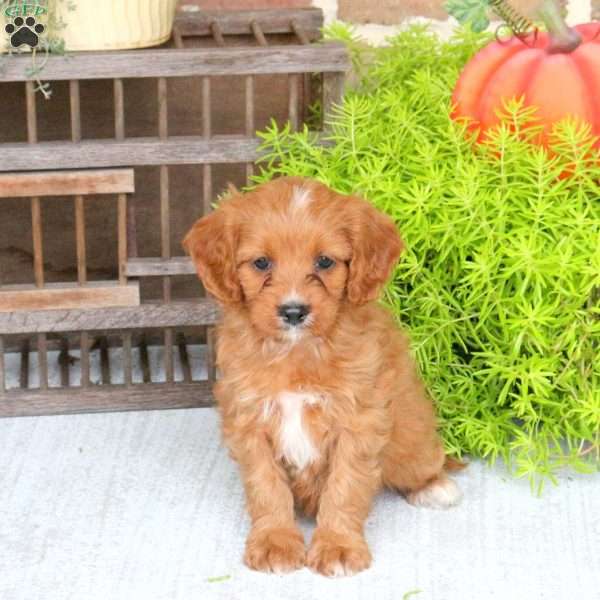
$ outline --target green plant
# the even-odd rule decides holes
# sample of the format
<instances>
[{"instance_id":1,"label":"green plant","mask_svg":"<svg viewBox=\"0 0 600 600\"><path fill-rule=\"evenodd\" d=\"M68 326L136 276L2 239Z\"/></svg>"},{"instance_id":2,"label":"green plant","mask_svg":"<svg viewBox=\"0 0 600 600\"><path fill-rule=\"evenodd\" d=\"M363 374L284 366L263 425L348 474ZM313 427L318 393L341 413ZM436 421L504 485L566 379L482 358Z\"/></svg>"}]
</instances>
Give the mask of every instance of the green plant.
<instances>
[{"instance_id":1,"label":"green plant","mask_svg":"<svg viewBox=\"0 0 600 600\"><path fill-rule=\"evenodd\" d=\"M565 120L551 131L550 152L529 142L537 133L534 110L516 99L506 104L501 121L478 146L465 128L450 119L451 92L461 67L491 36L462 31L446 43L417 26L390 40L390 46L379 49L356 89L349 91L329 122L328 144L316 144L316 134L306 128L297 134L273 124L261 134L266 158L256 182L287 174L313 177L342 192L358 192L394 218L408 246L383 299L410 331L415 353L423 375L436 402L447 450L456 455L467 453L489 459L503 458L519 476L526 476L540 489L545 480L554 480L557 469L566 465L581 471L595 470L600 462L600 316L598 289L600 285L600 159L588 127Z\"/></svg>"}]
</instances>

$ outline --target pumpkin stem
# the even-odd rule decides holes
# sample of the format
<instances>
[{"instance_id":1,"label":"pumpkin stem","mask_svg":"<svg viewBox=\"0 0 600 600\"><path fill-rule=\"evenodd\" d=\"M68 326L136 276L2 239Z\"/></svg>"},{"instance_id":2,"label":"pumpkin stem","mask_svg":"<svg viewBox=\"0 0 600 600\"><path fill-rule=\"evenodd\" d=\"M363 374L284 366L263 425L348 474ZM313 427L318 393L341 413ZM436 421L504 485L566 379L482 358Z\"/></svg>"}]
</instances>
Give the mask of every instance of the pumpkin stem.
<instances>
[{"instance_id":1,"label":"pumpkin stem","mask_svg":"<svg viewBox=\"0 0 600 600\"><path fill-rule=\"evenodd\" d=\"M542 4L538 12L548 31L550 39L550 44L546 50L549 54L560 53L569 53L575 50L582 42L582 37L577 31L567 25L559 10L556 0L543 0Z\"/></svg>"}]
</instances>

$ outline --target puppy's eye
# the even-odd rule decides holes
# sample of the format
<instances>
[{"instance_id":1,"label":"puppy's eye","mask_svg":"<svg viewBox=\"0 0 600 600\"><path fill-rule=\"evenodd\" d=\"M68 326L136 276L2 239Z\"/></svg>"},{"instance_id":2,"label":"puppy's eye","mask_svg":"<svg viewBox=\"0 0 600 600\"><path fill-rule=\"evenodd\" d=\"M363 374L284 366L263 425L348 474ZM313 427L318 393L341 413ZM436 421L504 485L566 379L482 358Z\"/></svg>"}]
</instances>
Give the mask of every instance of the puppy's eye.
<instances>
[{"instance_id":1,"label":"puppy's eye","mask_svg":"<svg viewBox=\"0 0 600 600\"><path fill-rule=\"evenodd\" d=\"M261 257L253 261L253 264L256 269L260 271L266 271L270 268L272 264L270 260L266 257Z\"/></svg>"},{"instance_id":2,"label":"puppy's eye","mask_svg":"<svg viewBox=\"0 0 600 600\"><path fill-rule=\"evenodd\" d=\"M321 255L317 259L315 264L318 270L325 270L329 269L335 264L334 260L326 256Z\"/></svg>"}]
</instances>

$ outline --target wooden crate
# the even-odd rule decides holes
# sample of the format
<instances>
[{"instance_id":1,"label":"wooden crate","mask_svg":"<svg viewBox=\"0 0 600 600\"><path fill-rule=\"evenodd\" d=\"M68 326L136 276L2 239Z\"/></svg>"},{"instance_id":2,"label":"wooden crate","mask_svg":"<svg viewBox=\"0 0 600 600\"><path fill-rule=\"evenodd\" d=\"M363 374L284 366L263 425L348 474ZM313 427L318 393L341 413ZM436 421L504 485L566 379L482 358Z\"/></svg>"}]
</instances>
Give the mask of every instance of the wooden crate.
<instances>
[{"instance_id":1,"label":"wooden crate","mask_svg":"<svg viewBox=\"0 0 600 600\"><path fill-rule=\"evenodd\" d=\"M219 191L212 188L214 164L243 163L249 177L259 157L259 142L255 136L255 106L261 92L255 85L256 75L278 73L288 76L288 116L291 127L297 130L306 115L311 74L320 74L324 113L340 100L349 60L342 44L317 42L323 15L316 9L229 12L207 12L179 15L169 48L50 56L42 74L44 81L69 81L71 137L67 140L39 141L33 81L27 75L27 56L10 58L0 73L0 84L21 81L25 89L27 142L0 143L0 192L30 203L34 281L24 290L0 284L0 416L10 416L207 406L212 403L211 388L215 378L213 327L220 314L211 298L179 299L172 294L172 279L195 273L188 257L173 254L170 238L170 214L178 199L170 196L169 175L171 165L195 165L203 171L199 215L209 211ZM85 193L99 193L89 182L104 178L105 193L116 195L118 259L116 290L106 289L104 304L94 305L94 285L86 276ZM73 196L77 245L77 281L60 285L58 292L44 280L43 236L43 199L47 195ZM134 191L122 186L110 188L106 173L124 177L137 167L150 165L159 167L161 255L139 257L137 239L141 224L137 223L135 194L128 204L126 194ZM80 81L92 79L113 80L114 139L81 139ZM211 81L224 75L244 78L245 129L234 135L213 135L211 124ZM202 135L169 136L167 88L172 78L200 78L202 92L197 105L202 113ZM131 137L126 136L123 79L150 78L156 81L158 135ZM149 277L162 282L161 298L122 299L130 287L135 288ZM18 386L7 386L7 360L19 356ZM43 309L19 310L17 291L28 294L28 307L42 301ZM212 47L190 47L191 40L200 38L212 40ZM159 349L161 367L152 364L151 349ZM90 379L91 362L98 362L98 381ZM279 44L280 35L293 36L293 43ZM59 382L49 380L49 369L60 373ZM32 165L44 174L31 178ZM240 46L240 35L249 42ZM196 357L199 345L205 350ZM143 373L140 382L133 375Z\"/></svg>"}]
</instances>

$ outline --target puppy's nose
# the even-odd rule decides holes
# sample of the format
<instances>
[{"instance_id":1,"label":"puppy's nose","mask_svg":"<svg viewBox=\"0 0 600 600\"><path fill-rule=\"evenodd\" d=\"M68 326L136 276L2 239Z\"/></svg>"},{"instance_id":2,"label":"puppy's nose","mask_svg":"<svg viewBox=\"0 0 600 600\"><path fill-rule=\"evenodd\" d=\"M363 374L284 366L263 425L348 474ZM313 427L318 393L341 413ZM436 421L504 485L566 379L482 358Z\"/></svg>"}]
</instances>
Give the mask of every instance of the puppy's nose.
<instances>
[{"instance_id":1,"label":"puppy's nose","mask_svg":"<svg viewBox=\"0 0 600 600\"><path fill-rule=\"evenodd\" d=\"M279 305L278 314L287 324L294 326L301 324L305 320L311 310L307 305L294 303Z\"/></svg>"}]
</instances>

